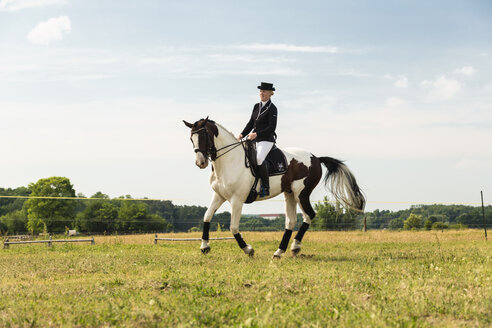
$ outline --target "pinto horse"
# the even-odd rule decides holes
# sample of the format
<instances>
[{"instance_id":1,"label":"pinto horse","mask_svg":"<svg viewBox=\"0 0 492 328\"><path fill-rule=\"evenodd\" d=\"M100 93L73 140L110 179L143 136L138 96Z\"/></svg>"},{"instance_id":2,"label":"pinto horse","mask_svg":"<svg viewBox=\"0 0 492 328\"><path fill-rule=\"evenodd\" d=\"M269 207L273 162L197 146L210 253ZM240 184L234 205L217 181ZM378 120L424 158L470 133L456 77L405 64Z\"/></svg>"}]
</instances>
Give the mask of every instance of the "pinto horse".
<instances>
[{"instance_id":1,"label":"pinto horse","mask_svg":"<svg viewBox=\"0 0 492 328\"><path fill-rule=\"evenodd\" d=\"M279 247L272 257L279 258L285 253L297 220L296 209L298 203L302 212L303 222L299 229L291 246L291 251L294 256L300 252L302 239L312 221L315 216L315 212L310 202L310 195L321 179L322 173L322 163L327 169L324 180L325 185L329 188L335 199L347 208L363 211L365 204L365 199L351 171L339 160L329 157L317 157L304 150L296 148L286 148L282 150L287 160L288 166L284 174L270 177L270 195L257 200L272 198L283 192L286 204L285 211L285 230ZM198 120L193 124L183 121L187 127L191 128L191 139L196 155L196 165L202 169L206 168L211 160L212 168L210 176L210 183L213 193L211 202L204 216L201 250L204 254L210 252L209 237L210 222L215 212L226 200L230 202L232 208L231 215L230 229L241 249L249 256L254 256L254 248L245 242L239 231L239 224L243 205L247 199L255 179L249 168L245 164L245 150L241 146L243 142L236 139L233 134L217 123L207 118Z\"/></svg>"}]
</instances>

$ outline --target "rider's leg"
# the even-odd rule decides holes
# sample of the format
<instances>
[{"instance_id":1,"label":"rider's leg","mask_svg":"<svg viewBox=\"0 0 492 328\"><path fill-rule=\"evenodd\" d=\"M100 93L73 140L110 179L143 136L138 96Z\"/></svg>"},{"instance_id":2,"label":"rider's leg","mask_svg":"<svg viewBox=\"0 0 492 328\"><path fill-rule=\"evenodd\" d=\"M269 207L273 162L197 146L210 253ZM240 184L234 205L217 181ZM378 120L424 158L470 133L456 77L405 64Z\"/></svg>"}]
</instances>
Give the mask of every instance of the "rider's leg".
<instances>
[{"instance_id":1,"label":"rider's leg","mask_svg":"<svg viewBox=\"0 0 492 328\"><path fill-rule=\"evenodd\" d=\"M269 196L269 180L267 163L265 160L269 152L272 148L274 144L273 142L265 141L261 141L257 143L257 159L258 171L261 181L262 179L263 192L263 196Z\"/></svg>"}]
</instances>

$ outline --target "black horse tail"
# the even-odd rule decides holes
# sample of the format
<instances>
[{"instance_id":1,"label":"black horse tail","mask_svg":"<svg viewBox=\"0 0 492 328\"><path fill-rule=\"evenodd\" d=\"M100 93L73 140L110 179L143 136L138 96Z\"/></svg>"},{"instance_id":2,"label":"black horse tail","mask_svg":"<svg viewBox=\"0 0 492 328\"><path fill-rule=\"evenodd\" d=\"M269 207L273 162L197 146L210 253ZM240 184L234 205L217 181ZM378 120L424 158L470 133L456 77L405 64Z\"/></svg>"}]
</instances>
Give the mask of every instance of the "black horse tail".
<instances>
[{"instance_id":1,"label":"black horse tail","mask_svg":"<svg viewBox=\"0 0 492 328\"><path fill-rule=\"evenodd\" d=\"M324 180L325 186L329 188L335 199L349 209L355 209L363 213L365 207L366 201L364 196L359 187L353 174L342 161L329 157L319 157L320 162L325 165L328 171L325 175Z\"/></svg>"}]
</instances>

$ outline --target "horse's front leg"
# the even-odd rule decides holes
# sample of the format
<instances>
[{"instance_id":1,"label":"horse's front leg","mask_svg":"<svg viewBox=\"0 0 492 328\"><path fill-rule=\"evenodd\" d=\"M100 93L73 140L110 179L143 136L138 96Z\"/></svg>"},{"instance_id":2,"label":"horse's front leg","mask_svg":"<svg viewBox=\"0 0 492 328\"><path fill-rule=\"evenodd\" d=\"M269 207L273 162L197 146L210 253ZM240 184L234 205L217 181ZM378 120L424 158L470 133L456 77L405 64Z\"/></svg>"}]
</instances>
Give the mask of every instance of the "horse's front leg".
<instances>
[{"instance_id":1,"label":"horse's front leg","mask_svg":"<svg viewBox=\"0 0 492 328\"><path fill-rule=\"evenodd\" d=\"M242 201L236 199L232 199L231 202L232 209L231 214L231 220L230 229L237 242L239 246L244 252L246 254L252 257L254 254L254 250L252 246L247 244L246 243L239 232L239 224L241 216L242 209L243 203Z\"/></svg>"},{"instance_id":2,"label":"horse's front leg","mask_svg":"<svg viewBox=\"0 0 492 328\"><path fill-rule=\"evenodd\" d=\"M286 205L285 210L286 208L285 229L284 234L278 249L273 256L274 259L280 259L283 254L285 253L293 231L297 222L297 217L296 213L297 201L292 193L284 192L285 199Z\"/></svg>"},{"instance_id":3,"label":"horse's front leg","mask_svg":"<svg viewBox=\"0 0 492 328\"><path fill-rule=\"evenodd\" d=\"M209 244L209 238L210 222L214 214L219 207L224 203L225 199L221 196L215 192L214 193L210 205L206 212L205 211L204 220L202 238L202 243L200 248L203 254L207 254L211 248Z\"/></svg>"}]
</instances>

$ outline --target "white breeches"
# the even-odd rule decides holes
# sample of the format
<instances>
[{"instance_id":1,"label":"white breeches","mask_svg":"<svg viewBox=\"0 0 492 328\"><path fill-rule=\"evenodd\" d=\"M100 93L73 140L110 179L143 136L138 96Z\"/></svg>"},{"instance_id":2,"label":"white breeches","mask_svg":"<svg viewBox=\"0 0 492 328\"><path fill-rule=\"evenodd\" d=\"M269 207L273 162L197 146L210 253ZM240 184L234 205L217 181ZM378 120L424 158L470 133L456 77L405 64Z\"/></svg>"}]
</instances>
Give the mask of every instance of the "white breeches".
<instances>
[{"instance_id":1,"label":"white breeches","mask_svg":"<svg viewBox=\"0 0 492 328\"><path fill-rule=\"evenodd\" d=\"M257 157L257 165L261 165L272 148L274 144L274 142L265 141L261 141L256 143Z\"/></svg>"}]
</instances>

